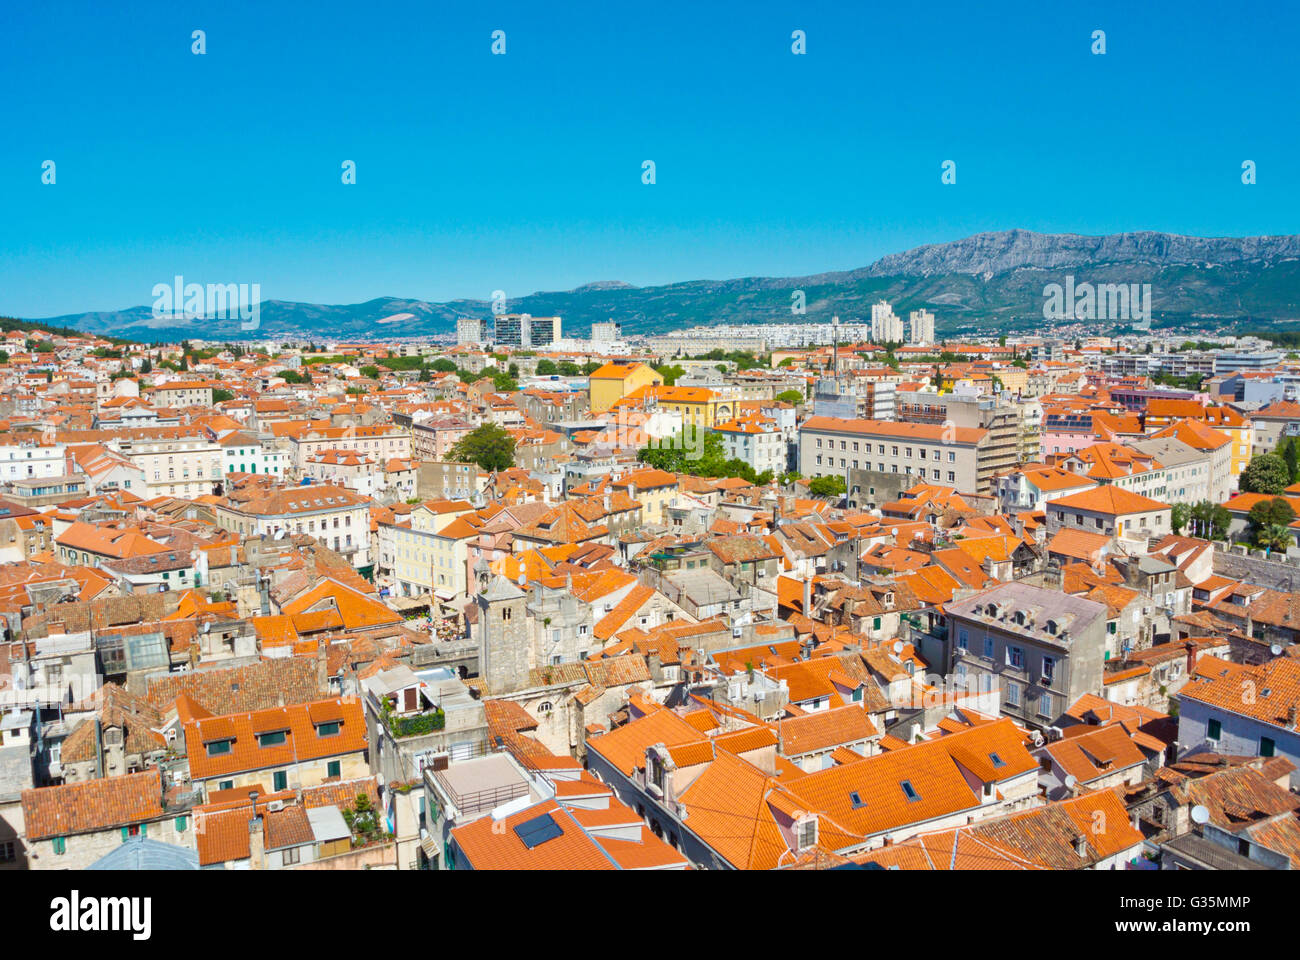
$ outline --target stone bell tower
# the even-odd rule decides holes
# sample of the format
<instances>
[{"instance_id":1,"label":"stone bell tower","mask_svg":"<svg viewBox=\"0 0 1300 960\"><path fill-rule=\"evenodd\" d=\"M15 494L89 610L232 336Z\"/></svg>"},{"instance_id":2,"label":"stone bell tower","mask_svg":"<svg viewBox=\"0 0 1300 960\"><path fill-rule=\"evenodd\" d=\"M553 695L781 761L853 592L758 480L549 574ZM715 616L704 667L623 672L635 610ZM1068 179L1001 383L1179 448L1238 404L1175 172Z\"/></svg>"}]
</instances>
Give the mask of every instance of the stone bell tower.
<instances>
[{"instance_id":1,"label":"stone bell tower","mask_svg":"<svg viewBox=\"0 0 1300 960\"><path fill-rule=\"evenodd\" d=\"M529 682L530 637L527 625L527 593L498 573L482 583L476 599L478 610L479 667L489 694L503 694L526 688Z\"/></svg>"}]
</instances>

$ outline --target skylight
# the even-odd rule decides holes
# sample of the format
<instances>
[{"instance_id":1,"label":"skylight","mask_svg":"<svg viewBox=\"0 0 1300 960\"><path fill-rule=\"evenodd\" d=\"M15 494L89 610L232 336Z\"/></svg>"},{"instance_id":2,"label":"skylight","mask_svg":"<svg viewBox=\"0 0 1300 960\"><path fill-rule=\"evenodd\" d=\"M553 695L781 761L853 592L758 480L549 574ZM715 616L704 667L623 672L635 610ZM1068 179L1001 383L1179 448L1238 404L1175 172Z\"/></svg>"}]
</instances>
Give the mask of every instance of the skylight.
<instances>
[{"instance_id":1,"label":"skylight","mask_svg":"<svg viewBox=\"0 0 1300 960\"><path fill-rule=\"evenodd\" d=\"M853 809L858 809L866 806L866 803L862 799L858 792L855 791L850 793L850 798Z\"/></svg>"},{"instance_id":2,"label":"skylight","mask_svg":"<svg viewBox=\"0 0 1300 960\"><path fill-rule=\"evenodd\" d=\"M995 768L1001 768L1007 765L1005 762L996 752L989 754L990 760Z\"/></svg>"},{"instance_id":3,"label":"skylight","mask_svg":"<svg viewBox=\"0 0 1300 960\"><path fill-rule=\"evenodd\" d=\"M919 800L920 796L909 780L906 780L901 782L902 789L908 800L914 802Z\"/></svg>"}]
</instances>

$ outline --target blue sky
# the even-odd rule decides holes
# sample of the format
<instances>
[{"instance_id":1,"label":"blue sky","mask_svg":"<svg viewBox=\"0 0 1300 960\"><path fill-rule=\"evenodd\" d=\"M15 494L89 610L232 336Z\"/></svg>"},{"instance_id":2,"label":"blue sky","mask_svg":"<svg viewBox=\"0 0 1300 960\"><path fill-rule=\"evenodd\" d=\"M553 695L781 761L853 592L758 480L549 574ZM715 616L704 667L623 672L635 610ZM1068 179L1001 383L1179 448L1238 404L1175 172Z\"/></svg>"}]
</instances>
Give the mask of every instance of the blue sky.
<instances>
[{"instance_id":1,"label":"blue sky","mask_svg":"<svg viewBox=\"0 0 1300 960\"><path fill-rule=\"evenodd\" d=\"M385 294L438 300L564 289L600 279L645 284L751 275L789 276L862 266L889 252L1010 227L1095 234L1143 228L1210 236L1294 233L1300 224L1300 127L1293 55L1297 4L1251 5L1247 13L1210 3L735 3L566 4L318 3L277 10L273 3L55 3L6 5L0 37L0 314L35 317L148 304L156 282L260 283L263 297L349 304ZM1107 55L1090 54L1092 30L1106 30ZM807 32L807 55L791 55L792 30ZM506 31L506 56L490 54L492 30ZM1241 185L1241 162L1256 161L1258 184ZM940 184L942 161L957 162L957 184ZM207 54L191 54L192 30L206 30ZM342 161L356 161L357 184L340 183ZM56 185L41 184L42 161L56 161ZM642 161L656 162L656 184L641 184Z\"/></svg>"}]
</instances>

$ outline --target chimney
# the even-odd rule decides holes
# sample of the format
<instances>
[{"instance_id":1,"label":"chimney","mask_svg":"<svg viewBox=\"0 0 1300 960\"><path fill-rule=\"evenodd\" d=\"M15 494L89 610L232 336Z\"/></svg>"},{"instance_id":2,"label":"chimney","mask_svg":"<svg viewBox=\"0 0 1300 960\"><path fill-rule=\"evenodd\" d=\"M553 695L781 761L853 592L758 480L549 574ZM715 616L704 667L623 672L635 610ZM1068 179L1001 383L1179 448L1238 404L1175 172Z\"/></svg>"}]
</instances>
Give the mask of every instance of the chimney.
<instances>
[{"instance_id":1,"label":"chimney","mask_svg":"<svg viewBox=\"0 0 1300 960\"><path fill-rule=\"evenodd\" d=\"M811 617L812 601L812 589L811 578L806 578L803 584L803 608L802 612L804 616Z\"/></svg>"},{"instance_id":2,"label":"chimney","mask_svg":"<svg viewBox=\"0 0 1300 960\"><path fill-rule=\"evenodd\" d=\"M1075 853L1082 857L1087 857L1087 847L1086 836L1083 834L1076 834L1072 841Z\"/></svg>"},{"instance_id":3,"label":"chimney","mask_svg":"<svg viewBox=\"0 0 1300 960\"><path fill-rule=\"evenodd\" d=\"M1185 645L1187 653L1186 660L1186 677L1190 679L1194 672L1197 661L1196 644L1189 639Z\"/></svg>"},{"instance_id":4,"label":"chimney","mask_svg":"<svg viewBox=\"0 0 1300 960\"><path fill-rule=\"evenodd\" d=\"M612 500L611 496L608 492L604 494L603 502L604 510L606 514L610 513L612 509Z\"/></svg>"},{"instance_id":5,"label":"chimney","mask_svg":"<svg viewBox=\"0 0 1300 960\"><path fill-rule=\"evenodd\" d=\"M326 648L323 644L318 646L316 657L316 668L318 689L324 691L329 689L329 683Z\"/></svg>"},{"instance_id":6,"label":"chimney","mask_svg":"<svg viewBox=\"0 0 1300 960\"><path fill-rule=\"evenodd\" d=\"M249 835L249 863L250 869L259 870L265 868L263 820L262 816L254 816L248 821Z\"/></svg>"}]
</instances>

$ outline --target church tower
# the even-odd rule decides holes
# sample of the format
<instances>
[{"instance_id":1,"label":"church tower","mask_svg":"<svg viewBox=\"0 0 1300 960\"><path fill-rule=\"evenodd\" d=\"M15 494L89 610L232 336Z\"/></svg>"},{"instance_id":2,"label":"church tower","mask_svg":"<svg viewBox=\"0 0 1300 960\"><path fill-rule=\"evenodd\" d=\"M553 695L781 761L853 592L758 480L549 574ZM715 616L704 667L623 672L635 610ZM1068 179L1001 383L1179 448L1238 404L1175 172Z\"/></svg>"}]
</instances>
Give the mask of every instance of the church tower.
<instances>
[{"instance_id":1,"label":"church tower","mask_svg":"<svg viewBox=\"0 0 1300 960\"><path fill-rule=\"evenodd\" d=\"M530 639L527 624L527 593L501 575L491 575L480 572L480 588L476 600L478 612L479 671L486 683L488 694L499 695L523 689L529 684Z\"/></svg>"}]
</instances>

